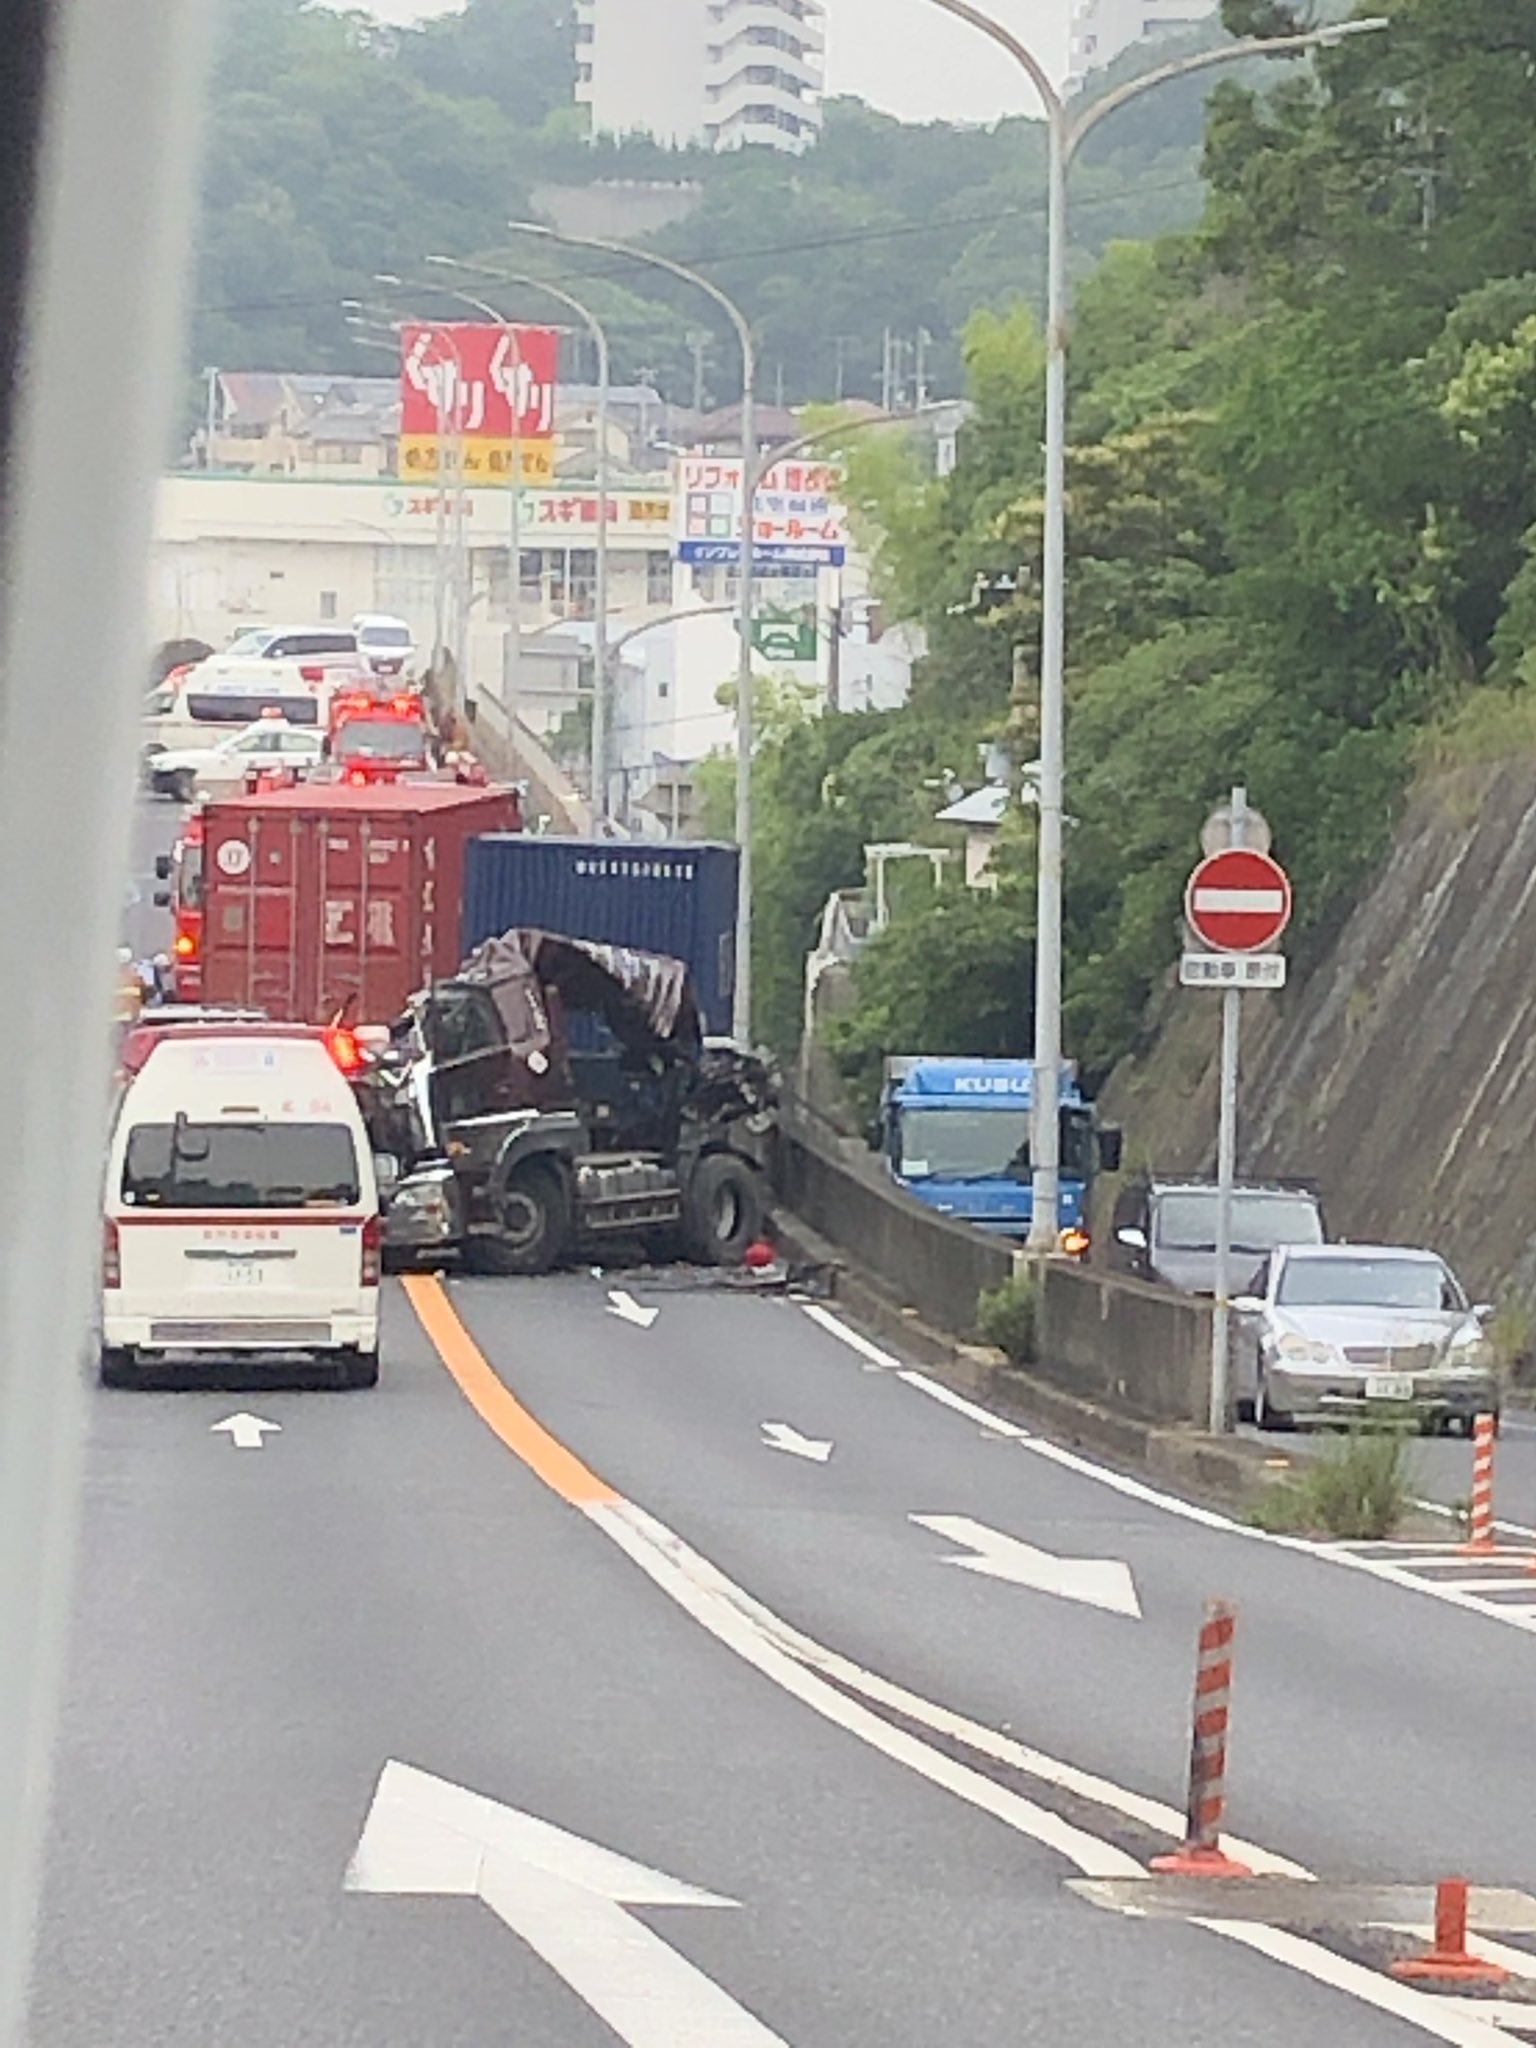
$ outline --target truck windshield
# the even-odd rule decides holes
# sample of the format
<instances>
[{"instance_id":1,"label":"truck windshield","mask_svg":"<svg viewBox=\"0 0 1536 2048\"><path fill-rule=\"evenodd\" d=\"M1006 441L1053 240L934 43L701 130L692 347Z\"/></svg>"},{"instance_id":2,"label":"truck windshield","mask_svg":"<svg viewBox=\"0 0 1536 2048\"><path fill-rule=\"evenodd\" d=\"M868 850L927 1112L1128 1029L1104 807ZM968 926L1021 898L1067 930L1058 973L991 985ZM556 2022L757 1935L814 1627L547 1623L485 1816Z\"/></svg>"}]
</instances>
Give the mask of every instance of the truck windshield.
<instances>
[{"instance_id":1,"label":"truck windshield","mask_svg":"<svg viewBox=\"0 0 1536 2048\"><path fill-rule=\"evenodd\" d=\"M900 1174L907 1179L962 1179L1027 1176L1029 1169L1030 1114L1028 1109L1009 1106L992 1109L903 1109L900 1120L901 1146Z\"/></svg>"},{"instance_id":2,"label":"truck windshield","mask_svg":"<svg viewBox=\"0 0 1536 2048\"><path fill-rule=\"evenodd\" d=\"M1237 1193L1232 1198L1231 1241L1234 1249L1261 1255L1282 1245L1322 1243L1323 1233L1316 1206L1305 1199ZM1218 1194L1213 1188L1182 1191L1165 1196L1158 1204L1154 1236L1157 1246L1171 1250L1206 1251L1215 1250Z\"/></svg>"},{"instance_id":3,"label":"truck windshield","mask_svg":"<svg viewBox=\"0 0 1536 2048\"><path fill-rule=\"evenodd\" d=\"M335 746L337 757L343 759L371 758L395 760L422 759L425 754L425 740L422 727L414 721L361 719L347 722L340 731Z\"/></svg>"},{"instance_id":4,"label":"truck windshield","mask_svg":"<svg viewBox=\"0 0 1536 2048\"><path fill-rule=\"evenodd\" d=\"M359 1171L352 1133L345 1125L296 1123L269 1124L183 1123L135 1125L126 1148L122 1187L123 1200L138 1207L176 1209L267 1209L358 1204L360 1197Z\"/></svg>"}]
</instances>

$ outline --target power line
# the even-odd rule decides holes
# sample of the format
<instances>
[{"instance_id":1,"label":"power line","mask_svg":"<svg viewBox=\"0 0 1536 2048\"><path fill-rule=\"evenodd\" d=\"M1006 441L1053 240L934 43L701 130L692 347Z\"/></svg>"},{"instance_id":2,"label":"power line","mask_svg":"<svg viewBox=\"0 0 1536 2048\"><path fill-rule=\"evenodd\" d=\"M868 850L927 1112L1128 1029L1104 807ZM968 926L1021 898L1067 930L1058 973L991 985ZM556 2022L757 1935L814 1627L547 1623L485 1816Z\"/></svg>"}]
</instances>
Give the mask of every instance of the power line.
<instances>
[{"instance_id":1,"label":"power line","mask_svg":"<svg viewBox=\"0 0 1536 2048\"><path fill-rule=\"evenodd\" d=\"M722 264L894 241L910 237L952 232L955 228L997 226L1013 220L1044 219L1045 202L1033 201L983 212L915 222L905 222L723 252L694 253L682 259L693 265ZM1074 214L1090 208L1117 205L1140 195L1204 188L1204 178L1186 175L1096 194L1084 194L1073 199ZM234 316L252 313L308 310L333 303L329 295L322 298L308 296L197 306L193 311L200 316ZM594 280L616 282L635 274L631 264L606 260L583 269L550 271L548 282L570 285ZM469 268L477 267L474 258L464 258Z\"/></svg>"}]
</instances>

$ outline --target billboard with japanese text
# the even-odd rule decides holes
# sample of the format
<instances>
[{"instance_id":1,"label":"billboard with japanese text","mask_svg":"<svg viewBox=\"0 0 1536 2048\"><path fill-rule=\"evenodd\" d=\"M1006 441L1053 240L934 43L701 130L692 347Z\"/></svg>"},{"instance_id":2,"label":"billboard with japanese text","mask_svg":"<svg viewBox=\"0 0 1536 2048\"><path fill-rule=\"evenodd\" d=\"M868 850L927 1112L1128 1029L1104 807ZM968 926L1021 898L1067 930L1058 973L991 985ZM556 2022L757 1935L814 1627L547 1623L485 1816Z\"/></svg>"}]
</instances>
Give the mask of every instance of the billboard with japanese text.
<instances>
[{"instance_id":1,"label":"billboard with japanese text","mask_svg":"<svg viewBox=\"0 0 1536 2048\"><path fill-rule=\"evenodd\" d=\"M842 566L846 560L848 537L846 513L839 499L842 477L835 465L791 459L774 465L765 474L757 490L754 505L754 560L763 567ZM677 555L684 563L729 565L739 558L743 467L740 459L687 456L679 463Z\"/></svg>"},{"instance_id":2,"label":"billboard with japanese text","mask_svg":"<svg viewBox=\"0 0 1536 2048\"><path fill-rule=\"evenodd\" d=\"M462 441L465 475L477 483L506 483L511 477L513 442L521 442L523 481L546 481L553 477L559 335L551 328L458 322L403 327L399 471L403 477L428 479L438 473L440 440Z\"/></svg>"}]
</instances>

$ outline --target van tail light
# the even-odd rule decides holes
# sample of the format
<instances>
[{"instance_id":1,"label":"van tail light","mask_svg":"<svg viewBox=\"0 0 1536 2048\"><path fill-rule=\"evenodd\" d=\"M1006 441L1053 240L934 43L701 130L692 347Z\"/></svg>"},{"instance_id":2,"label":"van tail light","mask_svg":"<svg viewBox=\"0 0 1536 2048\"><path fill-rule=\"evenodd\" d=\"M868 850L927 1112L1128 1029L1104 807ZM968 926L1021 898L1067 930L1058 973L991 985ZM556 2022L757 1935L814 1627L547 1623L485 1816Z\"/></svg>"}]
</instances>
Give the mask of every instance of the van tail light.
<instances>
[{"instance_id":1,"label":"van tail light","mask_svg":"<svg viewBox=\"0 0 1536 2048\"><path fill-rule=\"evenodd\" d=\"M339 1070L350 1077L360 1073L368 1063L367 1055L353 1031L344 1026L331 1026L324 1033L327 1048Z\"/></svg>"},{"instance_id":2,"label":"van tail light","mask_svg":"<svg viewBox=\"0 0 1536 2048\"><path fill-rule=\"evenodd\" d=\"M116 1222L109 1218L104 1219L101 1268L103 1288L113 1290L120 1289L122 1283L120 1233Z\"/></svg>"},{"instance_id":3,"label":"van tail light","mask_svg":"<svg viewBox=\"0 0 1536 2048\"><path fill-rule=\"evenodd\" d=\"M362 1233L362 1245L361 1284L365 1287L375 1287L380 1284L382 1265L383 1221L380 1215L374 1214L365 1220Z\"/></svg>"}]
</instances>

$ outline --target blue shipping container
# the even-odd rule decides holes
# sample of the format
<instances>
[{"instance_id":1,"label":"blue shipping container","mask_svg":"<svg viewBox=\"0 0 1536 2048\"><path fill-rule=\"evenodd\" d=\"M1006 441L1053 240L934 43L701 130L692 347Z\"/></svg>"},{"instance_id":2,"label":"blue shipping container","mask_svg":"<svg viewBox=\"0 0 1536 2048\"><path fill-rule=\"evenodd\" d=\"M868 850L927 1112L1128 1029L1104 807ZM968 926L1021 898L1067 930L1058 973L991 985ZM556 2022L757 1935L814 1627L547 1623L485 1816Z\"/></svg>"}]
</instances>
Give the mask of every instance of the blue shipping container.
<instances>
[{"instance_id":1,"label":"blue shipping container","mask_svg":"<svg viewBox=\"0 0 1536 2048\"><path fill-rule=\"evenodd\" d=\"M735 847L701 842L668 843L593 841L514 834L488 834L468 844L460 936L464 957L487 939L519 926L681 958L689 966L708 1033L723 1036L731 1031L738 854Z\"/></svg>"}]
</instances>

